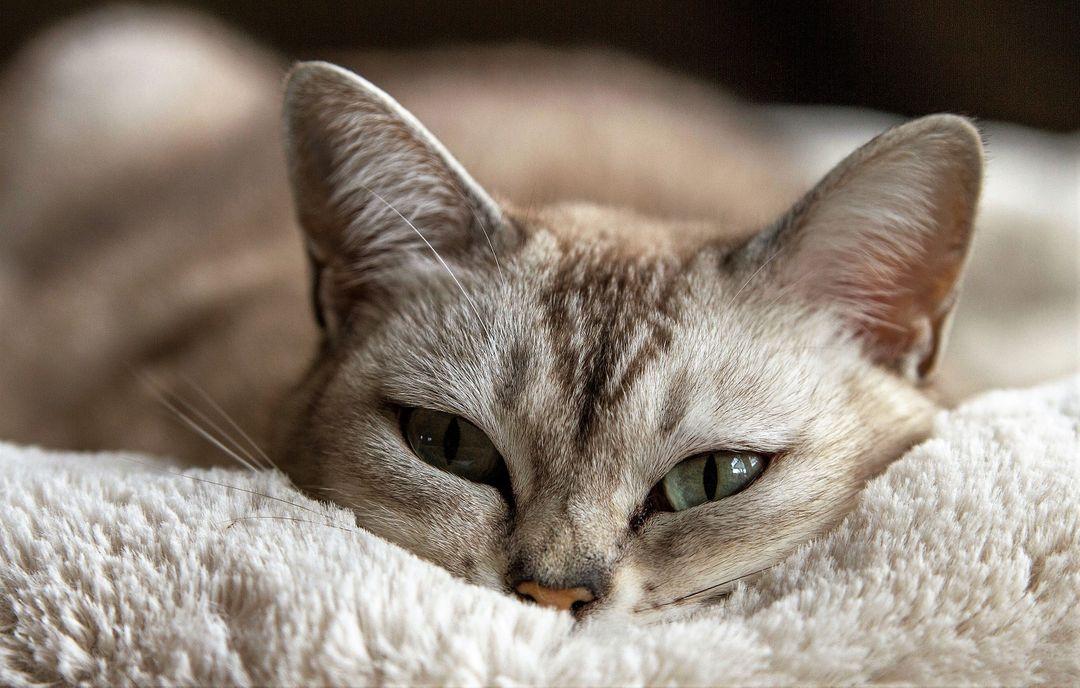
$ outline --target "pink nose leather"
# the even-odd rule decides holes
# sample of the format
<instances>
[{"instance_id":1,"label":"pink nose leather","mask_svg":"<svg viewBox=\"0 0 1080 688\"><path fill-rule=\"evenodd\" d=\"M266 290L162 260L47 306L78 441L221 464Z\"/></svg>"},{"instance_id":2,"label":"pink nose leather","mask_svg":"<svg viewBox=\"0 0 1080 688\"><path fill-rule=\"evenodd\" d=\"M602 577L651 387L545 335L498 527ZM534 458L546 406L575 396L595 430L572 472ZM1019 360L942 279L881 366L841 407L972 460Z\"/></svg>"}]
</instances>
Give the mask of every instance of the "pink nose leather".
<instances>
[{"instance_id":1,"label":"pink nose leather","mask_svg":"<svg viewBox=\"0 0 1080 688\"><path fill-rule=\"evenodd\" d=\"M594 599L594 595L586 587L578 587L562 589L553 589L542 586L533 581L524 581L516 586L517 593L535 602L540 605L566 611L570 610L576 602L586 603Z\"/></svg>"}]
</instances>

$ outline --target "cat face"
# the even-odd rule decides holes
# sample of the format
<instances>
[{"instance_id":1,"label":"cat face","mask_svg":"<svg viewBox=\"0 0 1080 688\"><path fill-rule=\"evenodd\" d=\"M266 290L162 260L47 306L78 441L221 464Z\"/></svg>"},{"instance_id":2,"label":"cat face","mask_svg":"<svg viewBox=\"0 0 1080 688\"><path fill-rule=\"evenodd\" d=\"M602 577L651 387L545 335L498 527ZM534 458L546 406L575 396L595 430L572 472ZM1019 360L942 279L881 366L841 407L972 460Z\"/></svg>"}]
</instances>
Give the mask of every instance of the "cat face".
<instances>
[{"instance_id":1,"label":"cat face","mask_svg":"<svg viewBox=\"0 0 1080 688\"><path fill-rule=\"evenodd\" d=\"M297 206L312 258L315 307L326 341L282 420L282 459L297 485L354 510L358 524L473 582L584 615L681 613L715 600L740 579L775 564L802 542L832 525L849 509L863 483L926 434L934 405L916 388L937 357L967 250L981 171L981 145L970 123L940 115L893 129L850 156L787 215L747 240L707 223L666 222L580 204L524 211L492 200L410 114L361 78L331 65L308 63L293 69L286 96L287 147Z\"/></svg>"}]
</instances>

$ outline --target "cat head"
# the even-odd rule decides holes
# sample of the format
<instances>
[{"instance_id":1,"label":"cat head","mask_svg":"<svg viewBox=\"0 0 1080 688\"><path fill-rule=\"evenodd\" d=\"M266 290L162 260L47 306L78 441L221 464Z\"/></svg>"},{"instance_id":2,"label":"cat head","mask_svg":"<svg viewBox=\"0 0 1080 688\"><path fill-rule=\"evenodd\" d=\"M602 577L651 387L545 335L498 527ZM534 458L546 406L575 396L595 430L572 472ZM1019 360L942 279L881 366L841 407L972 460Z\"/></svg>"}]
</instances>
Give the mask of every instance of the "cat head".
<instances>
[{"instance_id":1,"label":"cat head","mask_svg":"<svg viewBox=\"0 0 1080 688\"><path fill-rule=\"evenodd\" d=\"M782 218L748 237L723 226L658 220L578 203L525 211L489 196L414 117L369 82L333 65L305 62L291 71L286 94L287 149L295 200L312 264L314 309L325 333L321 351L282 417L282 458L297 485L354 510L358 524L463 578L580 614L681 612L715 600L741 578L770 566L842 517L865 481L926 435L934 406L919 389L939 356L968 250L981 175L981 140L970 122L948 114L926 117L886 132L844 160Z\"/></svg>"}]
</instances>

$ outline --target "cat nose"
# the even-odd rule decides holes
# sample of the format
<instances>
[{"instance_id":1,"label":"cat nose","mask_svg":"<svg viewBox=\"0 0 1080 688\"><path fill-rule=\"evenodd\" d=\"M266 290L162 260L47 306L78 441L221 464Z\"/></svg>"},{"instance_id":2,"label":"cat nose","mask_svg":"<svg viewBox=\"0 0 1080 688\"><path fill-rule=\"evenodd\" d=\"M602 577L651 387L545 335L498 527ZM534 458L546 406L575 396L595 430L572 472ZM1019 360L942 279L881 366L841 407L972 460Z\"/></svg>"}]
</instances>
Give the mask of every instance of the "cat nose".
<instances>
[{"instance_id":1,"label":"cat nose","mask_svg":"<svg viewBox=\"0 0 1080 688\"><path fill-rule=\"evenodd\" d=\"M566 611L577 611L596 597L589 588L582 586L558 589L546 587L528 579L514 586L520 596L540 605Z\"/></svg>"}]
</instances>

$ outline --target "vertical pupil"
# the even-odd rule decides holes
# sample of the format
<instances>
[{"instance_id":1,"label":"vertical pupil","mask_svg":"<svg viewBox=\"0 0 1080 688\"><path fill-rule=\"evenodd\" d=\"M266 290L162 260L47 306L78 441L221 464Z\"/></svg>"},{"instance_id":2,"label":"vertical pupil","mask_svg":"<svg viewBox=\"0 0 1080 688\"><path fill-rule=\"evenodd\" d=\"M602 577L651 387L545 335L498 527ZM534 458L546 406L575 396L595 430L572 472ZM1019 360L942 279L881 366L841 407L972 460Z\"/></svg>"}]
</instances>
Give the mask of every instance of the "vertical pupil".
<instances>
[{"instance_id":1,"label":"vertical pupil","mask_svg":"<svg viewBox=\"0 0 1080 688\"><path fill-rule=\"evenodd\" d=\"M444 455L448 463L454 461L459 447L460 439L460 430L457 418L453 418L449 424L443 438L443 445Z\"/></svg>"},{"instance_id":2,"label":"vertical pupil","mask_svg":"<svg viewBox=\"0 0 1080 688\"><path fill-rule=\"evenodd\" d=\"M704 490L708 500L714 500L715 498L718 481L718 476L715 455L710 453L706 459L703 474Z\"/></svg>"}]
</instances>

